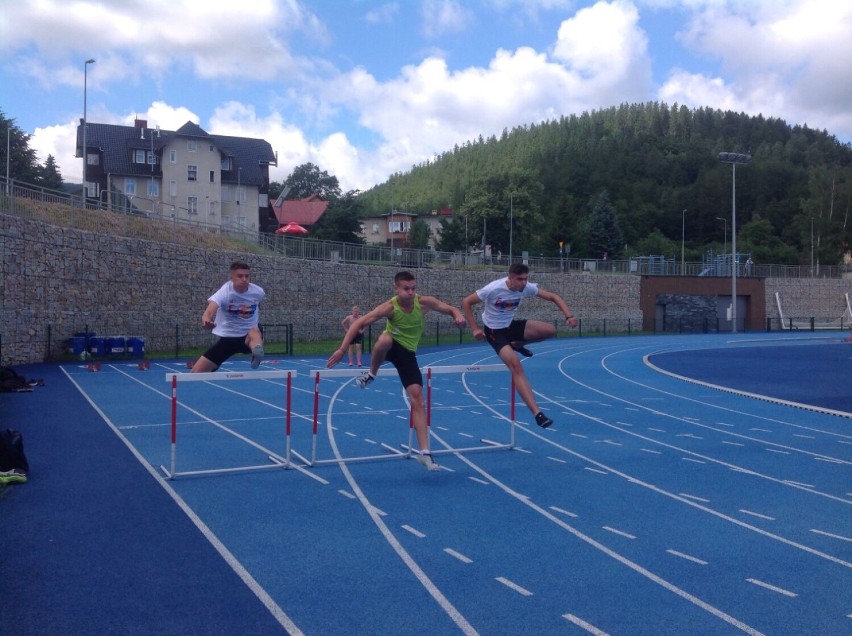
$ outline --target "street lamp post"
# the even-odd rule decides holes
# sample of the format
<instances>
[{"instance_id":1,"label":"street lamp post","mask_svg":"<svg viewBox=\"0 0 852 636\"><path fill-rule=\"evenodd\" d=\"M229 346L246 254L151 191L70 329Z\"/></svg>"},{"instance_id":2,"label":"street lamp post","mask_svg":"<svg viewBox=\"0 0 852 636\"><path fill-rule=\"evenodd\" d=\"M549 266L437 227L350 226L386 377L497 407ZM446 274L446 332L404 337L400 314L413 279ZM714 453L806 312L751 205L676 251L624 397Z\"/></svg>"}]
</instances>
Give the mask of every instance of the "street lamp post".
<instances>
[{"instance_id":1,"label":"street lamp post","mask_svg":"<svg viewBox=\"0 0 852 636\"><path fill-rule=\"evenodd\" d=\"M685 214L687 211L687 209L682 209L682 232L681 269L681 275L683 276L685 273L685 250L684 246L685 242Z\"/></svg>"},{"instance_id":2,"label":"street lamp post","mask_svg":"<svg viewBox=\"0 0 852 636\"><path fill-rule=\"evenodd\" d=\"M87 163L87 74L87 69L89 64L95 63L94 59L90 58L84 62L84 105L82 131L82 157L83 161L82 178L82 198L84 207L85 207L88 191L86 183Z\"/></svg>"},{"instance_id":3,"label":"street lamp post","mask_svg":"<svg viewBox=\"0 0 852 636\"><path fill-rule=\"evenodd\" d=\"M510 238L509 253L509 257L508 261L510 266L512 264L513 246L513 197L515 193L514 191L510 193Z\"/></svg>"},{"instance_id":4,"label":"street lamp post","mask_svg":"<svg viewBox=\"0 0 852 636\"><path fill-rule=\"evenodd\" d=\"M731 310L732 333L736 333L737 327L737 314L736 310L737 302L737 292L736 233L736 164L746 164L751 160L751 156L747 154L734 153L728 152L723 152L719 154L719 161L723 163L728 163L732 165L732 228L731 232L732 238L732 287Z\"/></svg>"},{"instance_id":5,"label":"street lamp post","mask_svg":"<svg viewBox=\"0 0 852 636\"><path fill-rule=\"evenodd\" d=\"M724 223L723 246L724 244L723 250L723 254L726 254L727 250L727 219L720 217L716 217L716 220L720 220Z\"/></svg>"}]
</instances>

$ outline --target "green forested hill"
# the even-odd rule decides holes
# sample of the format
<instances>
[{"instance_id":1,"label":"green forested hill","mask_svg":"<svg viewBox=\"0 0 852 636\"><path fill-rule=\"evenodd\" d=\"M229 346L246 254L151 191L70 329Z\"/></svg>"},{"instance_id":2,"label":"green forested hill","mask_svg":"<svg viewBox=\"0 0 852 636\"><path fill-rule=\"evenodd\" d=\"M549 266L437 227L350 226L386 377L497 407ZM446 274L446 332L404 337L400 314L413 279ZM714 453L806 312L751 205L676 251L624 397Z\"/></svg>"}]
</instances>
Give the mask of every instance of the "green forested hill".
<instances>
[{"instance_id":1,"label":"green forested hill","mask_svg":"<svg viewBox=\"0 0 852 636\"><path fill-rule=\"evenodd\" d=\"M464 249L466 217L469 245L480 241L485 219L487 242L497 251L508 252L510 209L514 222L514 252L557 253L559 240L571 245L571 256L601 257L591 221L602 193L606 192L616 215L622 243L609 248L612 259L627 254L680 254L682 232L688 260L699 260L708 249L721 251L731 231L732 166L718 162L719 152L749 153L754 159L736 170L737 229L738 252L751 252L759 263L809 263L812 249L818 263L838 264L852 239L849 214L852 203L852 148L827 133L775 119L702 108L693 109L656 103L625 105L504 131L501 137L480 138L458 146L360 195L359 200L368 214L387 214L392 208L420 214L451 206L460 218L443 232L442 249Z\"/></svg>"}]
</instances>

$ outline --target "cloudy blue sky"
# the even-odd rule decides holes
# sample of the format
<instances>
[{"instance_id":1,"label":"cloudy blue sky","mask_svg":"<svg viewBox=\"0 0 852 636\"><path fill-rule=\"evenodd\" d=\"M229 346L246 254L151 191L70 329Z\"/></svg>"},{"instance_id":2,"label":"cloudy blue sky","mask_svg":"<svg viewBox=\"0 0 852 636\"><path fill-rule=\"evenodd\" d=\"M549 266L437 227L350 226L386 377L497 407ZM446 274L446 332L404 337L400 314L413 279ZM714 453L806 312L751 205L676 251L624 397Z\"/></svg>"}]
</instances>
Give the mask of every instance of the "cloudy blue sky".
<instances>
[{"instance_id":1,"label":"cloudy blue sky","mask_svg":"<svg viewBox=\"0 0 852 636\"><path fill-rule=\"evenodd\" d=\"M435 0L84 0L0 0L0 109L29 135L41 162L53 153L66 181L79 181L80 160L74 158L74 130L83 110L84 60L94 58L87 75L88 121L131 125L137 116L171 131L192 120L211 133L265 138L279 154L279 167L272 169L272 180L282 181L294 167L309 161L338 177L343 189L366 189L461 143L517 126L624 103L659 101L757 114L828 131L844 142L852 141L852 8L850 0Z\"/></svg>"}]
</instances>

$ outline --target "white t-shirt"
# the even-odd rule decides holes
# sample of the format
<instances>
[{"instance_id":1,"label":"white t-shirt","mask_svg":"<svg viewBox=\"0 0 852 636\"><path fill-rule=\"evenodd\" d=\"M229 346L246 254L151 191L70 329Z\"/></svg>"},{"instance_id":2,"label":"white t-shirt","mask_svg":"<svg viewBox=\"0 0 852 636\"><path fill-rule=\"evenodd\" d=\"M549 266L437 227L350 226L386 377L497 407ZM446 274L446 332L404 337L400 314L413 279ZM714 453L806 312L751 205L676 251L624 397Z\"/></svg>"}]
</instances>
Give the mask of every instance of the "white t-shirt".
<instances>
[{"instance_id":1,"label":"white t-shirt","mask_svg":"<svg viewBox=\"0 0 852 636\"><path fill-rule=\"evenodd\" d=\"M235 337L244 336L248 333L249 329L258 325L259 315L258 311L260 302L265 296L265 291L258 285L250 283L247 291L243 293L235 292L232 281L228 281L207 300L217 303L218 308L215 320L216 326L213 330L214 334L221 337Z\"/></svg>"},{"instance_id":2,"label":"white t-shirt","mask_svg":"<svg viewBox=\"0 0 852 636\"><path fill-rule=\"evenodd\" d=\"M538 292L537 284L527 282L523 291L519 292L510 290L507 285L508 277L493 281L477 291L476 295L485 304L482 314L483 324L492 329L504 328L509 326L523 298L535 296Z\"/></svg>"}]
</instances>

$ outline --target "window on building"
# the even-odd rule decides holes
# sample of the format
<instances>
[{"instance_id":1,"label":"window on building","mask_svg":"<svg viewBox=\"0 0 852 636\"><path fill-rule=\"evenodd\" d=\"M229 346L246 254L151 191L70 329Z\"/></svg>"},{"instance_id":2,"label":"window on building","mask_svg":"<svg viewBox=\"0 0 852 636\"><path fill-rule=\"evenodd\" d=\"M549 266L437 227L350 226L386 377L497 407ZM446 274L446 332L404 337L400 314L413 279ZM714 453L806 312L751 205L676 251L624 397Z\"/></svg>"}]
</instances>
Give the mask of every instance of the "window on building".
<instances>
[{"instance_id":1,"label":"window on building","mask_svg":"<svg viewBox=\"0 0 852 636\"><path fill-rule=\"evenodd\" d=\"M171 149L169 155L169 159L171 164L176 164L177 162L177 152L175 149Z\"/></svg>"},{"instance_id":2,"label":"window on building","mask_svg":"<svg viewBox=\"0 0 852 636\"><path fill-rule=\"evenodd\" d=\"M148 183L148 196L152 198L159 198L159 193L160 189L158 181L149 178Z\"/></svg>"},{"instance_id":3,"label":"window on building","mask_svg":"<svg viewBox=\"0 0 852 636\"><path fill-rule=\"evenodd\" d=\"M216 215L217 206L217 202L215 201L209 201L208 208L208 213L211 217Z\"/></svg>"},{"instance_id":4,"label":"window on building","mask_svg":"<svg viewBox=\"0 0 852 636\"><path fill-rule=\"evenodd\" d=\"M95 153L87 153L87 164L93 166L99 165L99 154Z\"/></svg>"},{"instance_id":5,"label":"window on building","mask_svg":"<svg viewBox=\"0 0 852 636\"><path fill-rule=\"evenodd\" d=\"M98 184L95 182L90 182L86 181L86 196L89 198L94 198L98 196L99 192Z\"/></svg>"},{"instance_id":6,"label":"window on building","mask_svg":"<svg viewBox=\"0 0 852 636\"><path fill-rule=\"evenodd\" d=\"M227 201L231 200L231 196L230 191L231 189L229 185L223 183L221 187L221 192L220 199L223 201Z\"/></svg>"},{"instance_id":7,"label":"window on building","mask_svg":"<svg viewBox=\"0 0 852 636\"><path fill-rule=\"evenodd\" d=\"M380 227L378 223L373 223L372 226L372 234L379 234L380 232Z\"/></svg>"},{"instance_id":8,"label":"window on building","mask_svg":"<svg viewBox=\"0 0 852 636\"><path fill-rule=\"evenodd\" d=\"M154 151L149 150L147 152L146 150L147 159L147 163L152 166L156 164L156 160Z\"/></svg>"},{"instance_id":9,"label":"window on building","mask_svg":"<svg viewBox=\"0 0 852 636\"><path fill-rule=\"evenodd\" d=\"M187 140L187 148L188 152L196 152L197 150L197 141L195 140L189 139L191 140Z\"/></svg>"},{"instance_id":10,"label":"window on building","mask_svg":"<svg viewBox=\"0 0 852 636\"><path fill-rule=\"evenodd\" d=\"M259 193L258 196L258 207L265 208L268 206L269 201L268 194L263 193Z\"/></svg>"},{"instance_id":11,"label":"window on building","mask_svg":"<svg viewBox=\"0 0 852 636\"><path fill-rule=\"evenodd\" d=\"M409 222L393 221L389 223L389 231L394 233L401 232L406 232L409 230L410 224Z\"/></svg>"},{"instance_id":12,"label":"window on building","mask_svg":"<svg viewBox=\"0 0 852 636\"><path fill-rule=\"evenodd\" d=\"M224 171L231 171L232 169L232 162L230 157L227 157L223 156L221 160L221 169Z\"/></svg>"},{"instance_id":13,"label":"window on building","mask_svg":"<svg viewBox=\"0 0 852 636\"><path fill-rule=\"evenodd\" d=\"M191 196L187 198L187 206L188 214L193 215L198 215L198 198Z\"/></svg>"},{"instance_id":14,"label":"window on building","mask_svg":"<svg viewBox=\"0 0 852 636\"><path fill-rule=\"evenodd\" d=\"M146 155L145 150L139 149L133 150L133 163L140 164L144 164L146 160Z\"/></svg>"},{"instance_id":15,"label":"window on building","mask_svg":"<svg viewBox=\"0 0 852 636\"><path fill-rule=\"evenodd\" d=\"M177 195L177 184L176 180L170 180L169 185L169 196L174 197Z\"/></svg>"},{"instance_id":16,"label":"window on building","mask_svg":"<svg viewBox=\"0 0 852 636\"><path fill-rule=\"evenodd\" d=\"M209 173L209 179L210 183L215 183L215 172L214 170L210 170Z\"/></svg>"},{"instance_id":17,"label":"window on building","mask_svg":"<svg viewBox=\"0 0 852 636\"><path fill-rule=\"evenodd\" d=\"M133 178L125 178L124 183L124 194L129 196L136 195L136 180Z\"/></svg>"},{"instance_id":18,"label":"window on building","mask_svg":"<svg viewBox=\"0 0 852 636\"><path fill-rule=\"evenodd\" d=\"M188 181L197 181L197 175L198 169L197 165L191 165L191 164L187 166L187 177Z\"/></svg>"},{"instance_id":19,"label":"window on building","mask_svg":"<svg viewBox=\"0 0 852 636\"><path fill-rule=\"evenodd\" d=\"M238 216L237 219L237 226L245 229L247 220L246 216Z\"/></svg>"},{"instance_id":20,"label":"window on building","mask_svg":"<svg viewBox=\"0 0 852 636\"><path fill-rule=\"evenodd\" d=\"M209 147L209 151L211 152L215 152L215 146L212 144L210 144Z\"/></svg>"}]
</instances>

